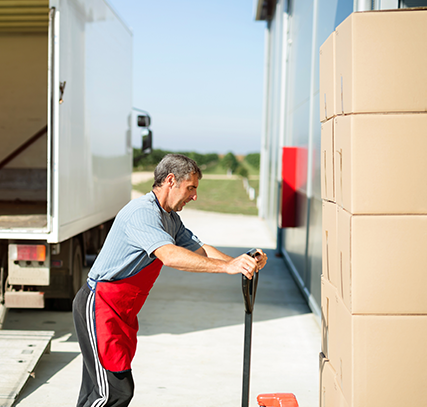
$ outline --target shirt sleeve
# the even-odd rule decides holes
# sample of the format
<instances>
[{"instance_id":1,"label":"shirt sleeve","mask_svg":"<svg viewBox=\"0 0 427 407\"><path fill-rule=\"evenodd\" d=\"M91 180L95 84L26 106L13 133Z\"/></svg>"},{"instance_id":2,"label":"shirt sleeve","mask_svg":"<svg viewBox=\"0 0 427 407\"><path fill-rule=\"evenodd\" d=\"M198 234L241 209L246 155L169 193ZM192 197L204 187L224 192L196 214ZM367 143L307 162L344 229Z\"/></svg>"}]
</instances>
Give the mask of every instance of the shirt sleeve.
<instances>
[{"instance_id":1,"label":"shirt sleeve","mask_svg":"<svg viewBox=\"0 0 427 407\"><path fill-rule=\"evenodd\" d=\"M154 211L138 210L134 214L126 226L126 233L130 242L135 248L144 250L149 257L153 258L152 253L161 246L168 244L176 244L175 239L165 230L158 212Z\"/></svg>"},{"instance_id":2,"label":"shirt sleeve","mask_svg":"<svg viewBox=\"0 0 427 407\"><path fill-rule=\"evenodd\" d=\"M179 216L177 214L178 229L177 233L175 237L176 245L187 249L193 251L195 251L202 247L203 245L202 241L192 232L184 226Z\"/></svg>"}]
</instances>

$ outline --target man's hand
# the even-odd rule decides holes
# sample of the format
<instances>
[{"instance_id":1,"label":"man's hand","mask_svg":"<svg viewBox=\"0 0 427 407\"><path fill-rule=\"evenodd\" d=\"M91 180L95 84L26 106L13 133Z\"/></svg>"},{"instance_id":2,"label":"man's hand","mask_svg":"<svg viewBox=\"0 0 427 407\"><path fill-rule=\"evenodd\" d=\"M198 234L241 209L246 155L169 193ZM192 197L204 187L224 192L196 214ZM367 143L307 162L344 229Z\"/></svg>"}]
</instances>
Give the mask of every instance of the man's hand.
<instances>
[{"instance_id":1,"label":"man's hand","mask_svg":"<svg viewBox=\"0 0 427 407\"><path fill-rule=\"evenodd\" d=\"M261 249L257 249L257 254L254 258L245 254L242 255L230 261L229 262L229 269L228 274L236 274L240 273L244 275L249 279L252 279L254 273L257 272L264 267L267 261L267 257L265 253Z\"/></svg>"},{"instance_id":2,"label":"man's hand","mask_svg":"<svg viewBox=\"0 0 427 407\"><path fill-rule=\"evenodd\" d=\"M266 254L260 249L257 249L257 256L256 254L255 259L257 262L258 270L261 270L266 264L268 258Z\"/></svg>"},{"instance_id":3,"label":"man's hand","mask_svg":"<svg viewBox=\"0 0 427 407\"><path fill-rule=\"evenodd\" d=\"M249 279L252 279L253 274L258 271L257 261L253 258L247 255L246 253L227 262L227 266L226 269L228 274L238 274L240 273L244 275Z\"/></svg>"}]
</instances>

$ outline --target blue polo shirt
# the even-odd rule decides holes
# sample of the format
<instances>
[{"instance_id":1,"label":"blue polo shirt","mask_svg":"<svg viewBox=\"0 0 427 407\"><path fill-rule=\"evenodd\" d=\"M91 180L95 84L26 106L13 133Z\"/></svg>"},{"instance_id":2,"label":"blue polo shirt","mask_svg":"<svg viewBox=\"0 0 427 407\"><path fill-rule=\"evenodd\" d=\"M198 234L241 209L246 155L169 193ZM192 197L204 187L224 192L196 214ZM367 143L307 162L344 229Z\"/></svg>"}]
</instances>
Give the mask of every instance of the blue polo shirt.
<instances>
[{"instance_id":1,"label":"blue polo shirt","mask_svg":"<svg viewBox=\"0 0 427 407\"><path fill-rule=\"evenodd\" d=\"M150 192L142 197L132 200L118 213L104 244L89 273L88 283L93 289L96 281L116 281L134 275L152 262L155 258L153 252L160 247L167 244L173 244L196 252L203 244L190 230L186 229L177 213L172 210L169 214L161 207L154 193Z\"/></svg>"}]
</instances>

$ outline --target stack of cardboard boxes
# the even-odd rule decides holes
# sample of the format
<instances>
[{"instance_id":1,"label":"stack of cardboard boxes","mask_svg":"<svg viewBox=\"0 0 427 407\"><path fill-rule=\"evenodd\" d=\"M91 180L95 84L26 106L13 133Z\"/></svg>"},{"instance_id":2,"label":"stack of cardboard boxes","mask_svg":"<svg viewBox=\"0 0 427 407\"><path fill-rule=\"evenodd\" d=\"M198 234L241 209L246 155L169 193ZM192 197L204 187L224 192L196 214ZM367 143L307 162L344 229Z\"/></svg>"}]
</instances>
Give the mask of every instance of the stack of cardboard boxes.
<instances>
[{"instance_id":1,"label":"stack of cardboard boxes","mask_svg":"<svg viewBox=\"0 0 427 407\"><path fill-rule=\"evenodd\" d=\"M322 350L320 364L320 406L325 407L378 407L427 406L427 10L411 10L353 13L338 27L320 48L320 109L322 125L322 175L323 222L322 329Z\"/></svg>"}]
</instances>

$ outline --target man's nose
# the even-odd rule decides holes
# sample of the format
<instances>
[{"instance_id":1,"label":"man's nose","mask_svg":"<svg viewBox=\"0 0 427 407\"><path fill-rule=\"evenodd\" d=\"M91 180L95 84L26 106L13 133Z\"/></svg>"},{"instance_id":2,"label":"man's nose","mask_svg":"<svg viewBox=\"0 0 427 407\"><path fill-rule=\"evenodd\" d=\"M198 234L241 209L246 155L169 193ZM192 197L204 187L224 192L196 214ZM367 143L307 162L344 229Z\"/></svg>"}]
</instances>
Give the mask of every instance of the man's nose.
<instances>
[{"instance_id":1,"label":"man's nose","mask_svg":"<svg viewBox=\"0 0 427 407\"><path fill-rule=\"evenodd\" d=\"M197 199L197 192L193 194L192 199L192 200L196 201Z\"/></svg>"}]
</instances>

